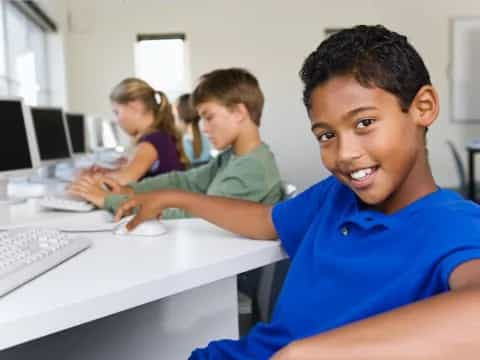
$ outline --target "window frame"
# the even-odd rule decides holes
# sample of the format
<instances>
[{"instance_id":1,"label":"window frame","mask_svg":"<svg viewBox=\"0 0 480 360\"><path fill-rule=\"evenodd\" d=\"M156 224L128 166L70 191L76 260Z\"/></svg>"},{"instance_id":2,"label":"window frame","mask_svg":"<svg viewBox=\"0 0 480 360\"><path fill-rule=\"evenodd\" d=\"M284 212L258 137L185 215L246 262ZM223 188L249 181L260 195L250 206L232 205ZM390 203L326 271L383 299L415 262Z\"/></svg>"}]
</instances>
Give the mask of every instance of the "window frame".
<instances>
[{"instance_id":1,"label":"window frame","mask_svg":"<svg viewBox=\"0 0 480 360\"><path fill-rule=\"evenodd\" d=\"M175 32L170 33L141 33L136 35L136 45L143 41L170 40L181 40L183 43L183 63L184 67L183 72L183 83L178 90L179 90L179 94L171 94L167 93L172 89L154 89L163 91L167 90L166 93L170 101L173 101L172 95L178 96L187 91L191 88L191 79L189 55L187 37L185 33ZM135 49L135 72L136 76L139 76L138 71L138 63L137 55ZM150 83L149 79L143 79ZM154 88L155 88L155 84L151 84Z\"/></svg>"},{"instance_id":2,"label":"window frame","mask_svg":"<svg viewBox=\"0 0 480 360\"><path fill-rule=\"evenodd\" d=\"M35 104L29 104L27 105L47 106L52 104L52 94L50 72L50 58L48 40L49 33L57 32L57 26L41 9L34 1L9 1L0 1L0 21L2 41L0 45L0 54L4 63L4 69L0 69L1 93L5 96L18 96L18 87L21 85L14 70L11 65L11 50L9 38L9 29L7 25L9 11L17 11L22 17L26 30L27 38L25 39L27 46L34 54L39 54L36 50L40 49L42 60L42 67L37 67L39 62L35 61L35 69L41 74L35 79L38 83L39 87L36 92L36 96L37 100ZM41 43L34 45L34 38L31 30L40 31L41 37L36 37L36 40L41 39Z\"/></svg>"}]
</instances>

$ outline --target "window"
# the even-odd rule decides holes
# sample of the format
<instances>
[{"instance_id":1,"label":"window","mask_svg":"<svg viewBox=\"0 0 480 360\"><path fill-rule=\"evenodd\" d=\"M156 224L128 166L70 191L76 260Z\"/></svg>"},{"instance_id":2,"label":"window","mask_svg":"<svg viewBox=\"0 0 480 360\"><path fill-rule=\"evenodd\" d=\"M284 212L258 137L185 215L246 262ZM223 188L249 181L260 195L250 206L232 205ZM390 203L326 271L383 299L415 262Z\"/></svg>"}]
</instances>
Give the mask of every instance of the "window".
<instances>
[{"instance_id":1,"label":"window","mask_svg":"<svg viewBox=\"0 0 480 360\"><path fill-rule=\"evenodd\" d=\"M168 97L172 101L190 88L186 55L185 38L185 34L166 34L162 35L138 35L135 47L135 68L136 76L148 82L154 89L163 91Z\"/></svg>"},{"instance_id":2,"label":"window","mask_svg":"<svg viewBox=\"0 0 480 360\"><path fill-rule=\"evenodd\" d=\"M21 10L32 2L23 2L2 1L0 5L0 13L2 21L0 32L2 42L0 52L0 95L21 96L28 105L51 105L47 44L48 31Z\"/></svg>"}]
</instances>

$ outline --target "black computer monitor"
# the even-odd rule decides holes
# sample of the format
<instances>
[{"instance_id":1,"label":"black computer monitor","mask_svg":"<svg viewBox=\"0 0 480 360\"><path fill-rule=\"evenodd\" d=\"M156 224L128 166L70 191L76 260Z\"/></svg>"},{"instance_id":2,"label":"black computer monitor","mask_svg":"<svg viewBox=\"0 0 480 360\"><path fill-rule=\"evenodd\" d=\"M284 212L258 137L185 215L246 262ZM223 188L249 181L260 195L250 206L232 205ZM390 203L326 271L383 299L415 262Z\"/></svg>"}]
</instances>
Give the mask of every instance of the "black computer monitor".
<instances>
[{"instance_id":1,"label":"black computer monitor","mask_svg":"<svg viewBox=\"0 0 480 360\"><path fill-rule=\"evenodd\" d=\"M33 128L29 111L23 104L20 98L0 98L0 115L2 126L2 130L0 134L0 154L2 154L0 161L0 171L2 174L19 174L23 172L28 172L34 167L38 166L38 155L36 152L36 145L34 142Z\"/></svg>"},{"instance_id":2,"label":"black computer monitor","mask_svg":"<svg viewBox=\"0 0 480 360\"><path fill-rule=\"evenodd\" d=\"M67 159L71 155L68 136L64 119L63 112L60 108L48 108L32 107L31 109L37 142L39 147L40 158L43 162L53 160Z\"/></svg>"},{"instance_id":3,"label":"black computer monitor","mask_svg":"<svg viewBox=\"0 0 480 360\"><path fill-rule=\"evenodd\" d=\"M66 117L73 153L85 153L86 151L85 123L85 118L83 114L75 113L66 113Z\"/></svg>"}]
</instances>

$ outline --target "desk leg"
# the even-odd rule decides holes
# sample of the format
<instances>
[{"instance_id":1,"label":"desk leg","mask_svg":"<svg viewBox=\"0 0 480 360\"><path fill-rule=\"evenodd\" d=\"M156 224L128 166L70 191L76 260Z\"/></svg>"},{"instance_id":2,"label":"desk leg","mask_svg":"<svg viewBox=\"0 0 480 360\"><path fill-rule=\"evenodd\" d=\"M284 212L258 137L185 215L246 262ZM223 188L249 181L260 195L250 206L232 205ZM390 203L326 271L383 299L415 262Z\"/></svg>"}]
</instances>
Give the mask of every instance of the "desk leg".
<instances>
[{"instance_id":1,"label":"desk leg","mask_svg":"<svg viewBox=\"0 0 480 360\"><path fill-rule=\"evenodd\" d=\"M0 360L9 359L24 360L28 359L71 360L105 360L109 359L122 360L140 359L145 360L167 360L186 359L194 348L206 346L210 340L225 338L238 338L238 311L236 277L231 277L129 310L70 329L0 352Z\"/></svg>"},{"instance_id":2,"label":"desk leg","mask_svg":"<svg viewBox=\"0 0 480 360\"><path fill-rule=\"evenodd\" d=\"M471 150L469 150L469 172L468 177L469 175L468 193L469 199L473 201L476 201L475 177L475 167L474 156L475 152Z\"/></svg>"}]
</instances>

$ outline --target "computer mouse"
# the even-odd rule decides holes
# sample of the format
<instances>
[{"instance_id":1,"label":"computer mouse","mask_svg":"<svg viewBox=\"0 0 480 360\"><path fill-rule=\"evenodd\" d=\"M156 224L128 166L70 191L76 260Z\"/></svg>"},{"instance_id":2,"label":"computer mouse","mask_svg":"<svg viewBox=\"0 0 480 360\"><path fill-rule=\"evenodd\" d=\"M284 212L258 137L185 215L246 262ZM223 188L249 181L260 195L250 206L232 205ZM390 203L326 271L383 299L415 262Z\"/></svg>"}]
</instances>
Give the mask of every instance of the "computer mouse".
<instances>
[{"instance_id":1,"label":"computer mouse","mask_svg":"<svg viewBox=\"0 0 480 360\"><path fill-rule=\"evenodd\" d=\"M156 219L148 220L139 224L137 227L130 231L126 227L127 223L134 217L130 216L121 220L115 227L113 231L114 235L137 236L157 236L165 234L167 230L166 229L162 222Z\"/></svg>"}]
</instances>

